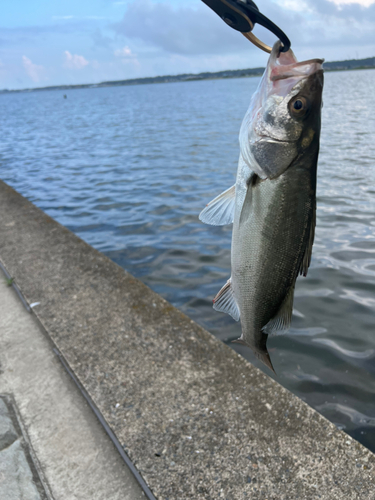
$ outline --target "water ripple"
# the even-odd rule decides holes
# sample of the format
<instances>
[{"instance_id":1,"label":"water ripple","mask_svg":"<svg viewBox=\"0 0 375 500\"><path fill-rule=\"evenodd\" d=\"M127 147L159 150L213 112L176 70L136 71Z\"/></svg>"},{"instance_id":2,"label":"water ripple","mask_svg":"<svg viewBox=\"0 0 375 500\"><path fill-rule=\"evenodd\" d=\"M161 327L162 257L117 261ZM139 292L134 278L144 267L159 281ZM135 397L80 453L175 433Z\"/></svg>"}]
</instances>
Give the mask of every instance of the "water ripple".
<instances>
[{"instance_id":1,"label":"water ripple","mask_svg":"<svg viewBox=\"0 0 375 500\"><path fill-rule=\"evenodd\" d=\"M227 316L213 311L211 300L230 275L231 227L207 227L198 221L198 213L211 199L234 183L238 156L238 134L241 122L259 78L169 84L69 90L65 100L59 91L0 95L1 108L0 177L57 220L132 273L258 366L258 362L249 350L229 342L240 335L240 326ZM369 432L375 417L375 315L375 101L368 98L368 90L375 85L375 71L331 73L326 74L317 191L317 226L312 263L307 277L297 280L292 328L288 334L269 338L272 359L280 382L375 451L375 432Z\"/></svg>"},{"instance_id":2,"label":"water ripple","mask_svg":"<svg viewBox=\"0 0 375 500\"><path fill-rule=\"evenodd\" d=\"M357 359L365 359L374 358L375 353L375 349L368 349L362 352L345 349L335 342L333 340L321 338L312 339L313 342L317 342L333 349L339 353L345 356Z\"/></svg>"}]
</instances>

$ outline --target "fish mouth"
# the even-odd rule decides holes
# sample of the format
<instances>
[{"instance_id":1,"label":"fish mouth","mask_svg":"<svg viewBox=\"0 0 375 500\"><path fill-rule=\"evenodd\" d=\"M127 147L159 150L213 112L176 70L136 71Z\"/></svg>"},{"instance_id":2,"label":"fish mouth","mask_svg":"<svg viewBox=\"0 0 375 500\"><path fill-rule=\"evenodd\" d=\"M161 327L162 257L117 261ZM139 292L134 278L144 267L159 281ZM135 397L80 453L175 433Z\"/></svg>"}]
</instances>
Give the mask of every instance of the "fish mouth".
<instances>
[{"instance_id":1,"label":"fish mouth","mask_svg":"<svg viewBox=\"0 0 375 500\"><path fill-rule=\"evenodd\" d=\"M322 65L325 59L316 58L298 62L296 57L291 49L284 53L280 51L280 41L277 41L274 45L270 56L267 68L267 75L269 91L271 94L275 94L284 97L292 90L294 86L302 80L307 78L316 73L323 70Z\"/></svg>"},{"instance_id":2,"label":"fish mouth","mask_svg":"<svg viewBox=\"0 0 375 500\"><path fill-rule=\"evenodd\" d=\"M286 144L294 142L296 141L290 140L279 139L271 136L261 135L257 137L256 143L263 142L268 142L268 143L272 142L279 143L283 144L284 142Z\"/></svg>"},{"instance_id":3,"label":"fish mouth","mask_svg":"<svg viewBox=\"0 0 375 500\"><path fill-rule=\"evenodd\" d=\"M322 64L324 63L324 59L312 59L308 60L289 65L284 65L279 68L274 68L270 76L270 80L273 81L295 77L307 78L309 76L317 72L322 70Z\"/></svg>"}]
</instances>

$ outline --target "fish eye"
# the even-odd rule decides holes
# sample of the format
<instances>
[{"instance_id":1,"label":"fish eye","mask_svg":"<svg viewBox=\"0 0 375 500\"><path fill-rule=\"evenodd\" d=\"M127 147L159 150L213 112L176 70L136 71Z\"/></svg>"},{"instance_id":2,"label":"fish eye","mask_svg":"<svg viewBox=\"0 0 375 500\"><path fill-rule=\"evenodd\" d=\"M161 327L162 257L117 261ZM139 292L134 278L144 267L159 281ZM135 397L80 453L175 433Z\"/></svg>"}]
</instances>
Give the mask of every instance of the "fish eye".
<instances>
[{"instance_id":1,"label":"fish eye","mask_svg":"<svg viewBox=\"0 0 375 500\"><path fill-rule=\"evenodd\" d=\"M305 115L308 110L308 103L307 99L301 96L302 97L298 97L290 102L289 108L292 115L296 117L301 117Z\"/></svg>"}]
</instances>

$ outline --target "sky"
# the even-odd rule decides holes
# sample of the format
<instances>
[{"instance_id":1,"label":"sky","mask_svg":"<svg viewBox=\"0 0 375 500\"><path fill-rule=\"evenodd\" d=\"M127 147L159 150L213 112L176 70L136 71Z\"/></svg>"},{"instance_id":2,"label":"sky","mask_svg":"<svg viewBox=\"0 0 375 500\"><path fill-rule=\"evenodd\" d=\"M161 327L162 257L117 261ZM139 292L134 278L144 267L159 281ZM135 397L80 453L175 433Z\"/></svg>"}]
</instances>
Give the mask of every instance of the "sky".
<instances>
[{"instance_id":1,"label":"sky","mask_svg":"<svg viewBox=\"0 0 375 500\"><path fill-rule=\"evenodd\" d=\"M0 27L0 89L19 89L65 84L96 83L104 81L185 73L194 73L265 66L268 56L254 46L239 33L230 28L200 0L52 0L2 0ZM257 0L260 11L283 29L291 40L293 49L298 59L321 57L328 61L370 57L375 56L375 0ZM273 35L257 26L253 32L270 45L276 40Z\"/></svg>"}]
</instances>

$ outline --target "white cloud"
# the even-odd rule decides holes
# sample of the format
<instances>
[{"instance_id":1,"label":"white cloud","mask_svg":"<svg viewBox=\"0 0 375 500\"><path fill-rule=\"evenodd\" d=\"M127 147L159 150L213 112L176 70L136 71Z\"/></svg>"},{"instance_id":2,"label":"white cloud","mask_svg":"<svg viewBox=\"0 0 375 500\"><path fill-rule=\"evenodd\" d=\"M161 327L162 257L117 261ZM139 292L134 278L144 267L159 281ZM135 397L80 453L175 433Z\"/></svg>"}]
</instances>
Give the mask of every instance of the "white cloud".
<instances>
[{"instance_id":1,"label":"white cloud","mask_svg":"<svg viewBox=\"0 0 375 500\"><path fill-rule=\"evenodd\" d=\"M65 55L64 66L65 67L69 69L81 69L88 65L90 63L84 57L76 54L74 55L69 52L70 51L65 51L64 54Z\"/></svg>"},{"instance_id":2,"label":"white cloud","mask_svg":"<svg viewBox=\"0 0 375 500\"><path fill-rule=\"evenodd\" d=\"M128 65L130 63L135 66L139 68L140 64L137 58L136 54L134 54L128 46L124 46L123 48L115 50L114 53L115 56L121 58L121 62Z\"/></svg>"},{"instance_id":3,"label":"white cloud","mask_svg":"<svg viewBox=\"0 0 375 500\"><path fill-rule=\"evenodd\" d=\"M132 0L128 5L122 20L112 25L112 27L118 36L122 36L127 39L140 40L149 48L162 50L169 53L192 55L206 53L222 53L223 49L227 53L238 49L238 33L228 28L218 16L202 3L192 2L195 6L187 6L166 0L156 3L151 0Z\"/></svg>"},{"instance_id":4,"label":"white cloud","mask_svg":"<svg viewBox=\"0 0 375 500\"><path fill-rule=\"evenodd\" d=\"M239 33L231 29L209 8L200 0L106 0L106 10L93 10L87 13L61 12L47 23L43 21L38 25L16 26L12 28L0 27L0 48L9 47L8 51L0 52L3 64L0 68L0 87L19 88L33 85L38 86L48 78L48 84L95 82L178 73L193 73L263 66L267 63L267 55L256 48ZM375 0L335 0L262 0L258 5L263 13L282 28L290 38L297 57L301 59L324 57L327 61L369 57L375 56ZM276 36L257 25L254 32L264 43L273 44ZM107 16L112 24L95 17Z\"/></svg>"},{"instance_id":5,"label":"white cloud","mask_svg":"<svg viewBox=\"0 0 375 500\"><path fill-rule=\"evenodd\" d=\"M288 10L291 11L299 12L303 9L304 12L311 11L311 10L307 2L303 0L275 0L275 3L280 6L286 11Z\"/></svg>"},{"instance_id":6,"label":"white cloud","mask_svg":"<svg viewBox=\"0 0 375 500\"><path fill-rule=\"evenodd\" d=\"M135 57L131 50L128 46L125 46L124 48L118 49L114 51L114 55L117 57L126 58Z\"/></svg>"},{"instance_id":7,"label":"white cloud","mask_svg":"<svg viewBox=\"0 0 375 500\"><path fill-rule=\"evenodd\" d=\"M38 82L42 79L45 68L41 65L37 65L33 63L30 59L25 56L22 56L23 65L25 70L27 74L34 82Z\"/></svg>"},{"instance_id":8,"label":"white cloud","mask_svg":"<svg viewBox=\"0 0 375 500\"><path fill-rule=\"evenodd\" d=\"M170 67L165 71L174 73L178 69L172 65L171 55L185 55L187 64L193 63L196 72L200 70L199 59L210 54L212 63L216 58L216 67L220 69L219 59L226 55L231 55L229 68L256 66L264 63L258 50L236 31L228 28L217 15L201 2L191 0L189 4L177 2L173 0L130 0L121 21L111 26L115 32L117 39L122 38L137 51L137 56L143 67L155 67L154 61L158 58L163 61L163 66ZM350 0L262 0L262 12L277 24L290 38L298 58L303 58L307 53L309 57L320 56L335 60L350 58L359 50L359 57L368 57L373 55L375 43L375 0L354 0L349 4L342 3ZM275 36L257 24L255 28L255 35L270 46L275 42ZM242 53L242 61L236 62ZM369 7L365 7L366 3L373 2ZM147 56L147 65L143 64ZM340 6L333 2L341 2ZM350 47L349 53L346 47Z\"/></svg>"},{"instance_id":9,"label":"white cloud","mask_svg":"<svg viewBox=\"0 0 375 500\"><path fill-rule=\"evenodd\" d=\"M364 7L368 7L374 3L375 3L375 0L329 0L337 5L350 4L358 4Z\"/></svg>"}]
</instances>

